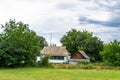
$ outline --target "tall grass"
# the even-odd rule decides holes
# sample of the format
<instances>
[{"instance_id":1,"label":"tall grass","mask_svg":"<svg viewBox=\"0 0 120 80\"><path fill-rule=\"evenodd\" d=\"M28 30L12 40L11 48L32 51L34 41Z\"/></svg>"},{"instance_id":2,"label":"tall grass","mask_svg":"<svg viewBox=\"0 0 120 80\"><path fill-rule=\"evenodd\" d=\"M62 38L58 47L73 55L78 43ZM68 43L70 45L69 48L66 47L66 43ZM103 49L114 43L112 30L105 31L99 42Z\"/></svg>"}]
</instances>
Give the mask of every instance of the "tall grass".
<instances>
[{"instance_id":1,"label":"tall grass","mask_svg":"<svg viewBox=\"0 0 120 80\"><path fill-rule=\"evenodd\" d=\"M120 67L118 67L106 65L102 63L95 63L83 64L81 63L76 65L64 64L52 64L52 67L57 69L61 68L59 69L95 69L99 70L104 69L111 69L109 70L113 69L116 70L114 69L120 70Z\"/></svg>"}]
</instances>

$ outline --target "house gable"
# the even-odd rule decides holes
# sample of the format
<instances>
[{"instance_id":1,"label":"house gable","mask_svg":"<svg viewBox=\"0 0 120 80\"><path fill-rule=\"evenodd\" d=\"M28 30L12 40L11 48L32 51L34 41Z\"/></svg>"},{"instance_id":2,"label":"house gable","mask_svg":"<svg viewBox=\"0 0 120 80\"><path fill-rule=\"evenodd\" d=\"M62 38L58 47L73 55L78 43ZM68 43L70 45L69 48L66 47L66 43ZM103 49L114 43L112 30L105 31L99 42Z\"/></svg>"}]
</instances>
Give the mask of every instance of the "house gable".
<instances>
[{"instance_id":1,"label":"house gable","mask_svg":"<svg viewBox=\"0 0 120 80\"><path fill-rule=\"evenodd\" d=\"M72 59L85 59L85 58L81 53L77 51L77 52L72 55L71 58Z\"/></svg>"},{"instance_id":2,"label":"house gable","mask_svg":"<svg viewBox=\"0 0 120 80\"><path fill-rule=\"evenodd\" d=\"M71 56L71 59L89 59L88 55L83 51L79 51L81 50L77 51Z\"/></svg>"},{"instance_id":3,"label":"house gable","mask_svg":"<svg viewBox=\"0 0 120 80\"><path fill-rule=\"evenodd\" d=\"M90 59L88 55L83 51L79 51L81 50L77 51L71 56L71 57L69 61L69 64L74 64L74 65L81 62L86 61L84 62L89 62L89 58Z\"/></svg>"}]
</instances>

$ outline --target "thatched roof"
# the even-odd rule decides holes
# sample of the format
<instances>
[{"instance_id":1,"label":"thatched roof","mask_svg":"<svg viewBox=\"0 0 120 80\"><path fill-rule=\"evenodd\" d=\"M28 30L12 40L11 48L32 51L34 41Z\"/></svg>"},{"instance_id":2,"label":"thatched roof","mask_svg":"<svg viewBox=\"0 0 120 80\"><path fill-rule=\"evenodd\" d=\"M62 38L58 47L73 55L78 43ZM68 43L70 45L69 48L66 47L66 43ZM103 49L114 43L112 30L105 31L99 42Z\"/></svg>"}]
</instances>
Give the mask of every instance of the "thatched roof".
<instances>
[{"instance_id":1,"label":"thatched roof","mask_svg":"<svg viewBox=\"0 0 120 80\"><path fill-rule=\"evenodd\" d=\"M52 46L48 47L44 47L41 51L41 54L55 56L66 56L70 53L66 50L66 47L64 46L57 46L51 47Z\"/></svg>"},{"instance_id":2,"label":"thatched roof","mask_svg":"<svg viewBox=\"0 0 120 80\"><path fill-rule=\"evenodd\" d=\"M82 54L86 59L89 59L89 56L83 51L79 51L81 50L77 51Z\"/></svg>"}]
</instances>

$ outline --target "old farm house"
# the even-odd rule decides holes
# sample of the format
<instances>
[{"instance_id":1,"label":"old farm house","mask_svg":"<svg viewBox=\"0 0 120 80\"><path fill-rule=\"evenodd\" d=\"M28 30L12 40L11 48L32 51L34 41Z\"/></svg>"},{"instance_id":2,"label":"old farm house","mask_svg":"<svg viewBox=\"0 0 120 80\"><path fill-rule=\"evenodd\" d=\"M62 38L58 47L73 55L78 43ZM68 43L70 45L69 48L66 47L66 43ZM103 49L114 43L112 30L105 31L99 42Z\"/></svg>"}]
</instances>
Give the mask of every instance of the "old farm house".
<instances>
[{"instance_id":1,"label":"old farm house","mask_svg":"<svg viewBox=\"0 0 120 80\"><path fill-rule=\"evenodd\" d=\"M41 51L40 57L38 57L37 61L38 61L42 60L40 59L47 55L51 55L50 56L49 62L52 63L64 63L68 62L70 58L69 53L66 49L66 47L62 46L48 46L44 47Z\"/></svg>"}]
</instances>

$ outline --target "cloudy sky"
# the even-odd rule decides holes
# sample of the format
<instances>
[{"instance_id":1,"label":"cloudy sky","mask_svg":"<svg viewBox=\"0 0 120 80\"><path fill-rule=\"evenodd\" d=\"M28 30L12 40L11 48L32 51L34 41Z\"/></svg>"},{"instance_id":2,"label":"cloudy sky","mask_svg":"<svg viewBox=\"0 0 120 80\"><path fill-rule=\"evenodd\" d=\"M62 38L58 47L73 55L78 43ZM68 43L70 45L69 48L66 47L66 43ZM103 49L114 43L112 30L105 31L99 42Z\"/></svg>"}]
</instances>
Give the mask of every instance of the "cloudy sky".
<instances>
[{"instance_id":1,"label":"cloudy sky","mask_svg":"<svg viewBox=\"0 0 120 80\"><path fill-rule=\"evenodd\" d=\"M16 19L16 21L22 21L27 24L29 24L30 29L32 29L37 32L38 35L43 36L45 37L49 44L50 40L50 33L52 33L52 43L54 43L58 45L60 45L59 39L60 41L60 39L65 33L73 28L80 30L87 30L91 32L93 32L94 35L98 37L106 43L112 41L113 39L117 39L120 40L120 0L0 0L0 24L3 24L11 19Z\"/></svg>"}]
</instances>

